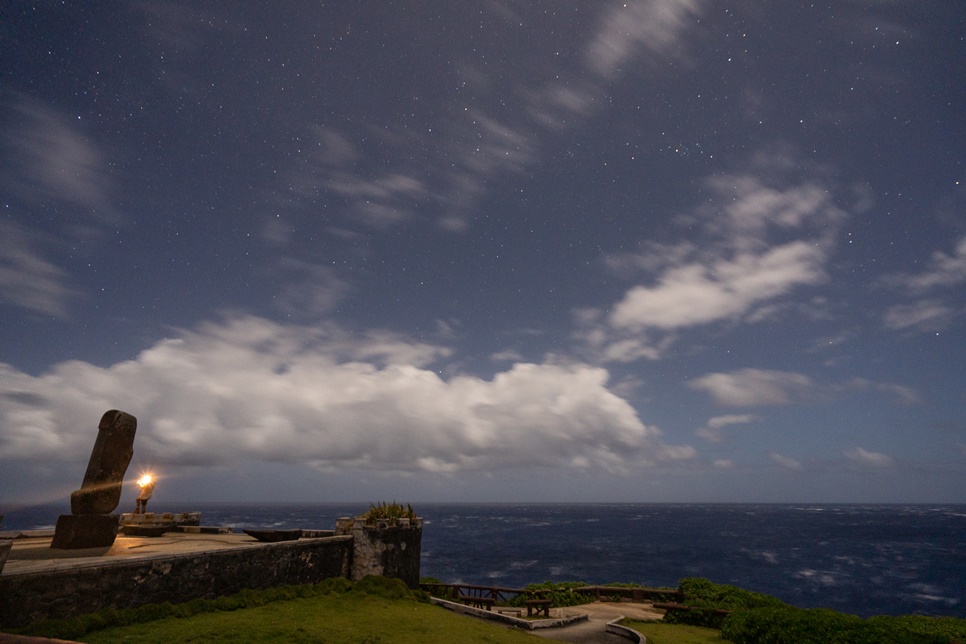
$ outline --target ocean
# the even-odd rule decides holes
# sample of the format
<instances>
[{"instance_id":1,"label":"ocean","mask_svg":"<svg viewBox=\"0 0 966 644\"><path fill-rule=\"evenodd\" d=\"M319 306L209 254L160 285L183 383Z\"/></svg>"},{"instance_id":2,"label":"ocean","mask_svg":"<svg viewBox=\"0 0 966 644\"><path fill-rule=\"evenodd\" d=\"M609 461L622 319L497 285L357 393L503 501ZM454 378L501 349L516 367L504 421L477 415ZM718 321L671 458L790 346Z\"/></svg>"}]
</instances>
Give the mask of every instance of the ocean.
<instances>
[{"instance_id":1,"label":"ocean","mask_svg":"<svg viewBox=\"0 0 966 644\"><path fill-rule=\"evenodd\" d=\"M592 584L623 582L675 587L682 577L700 577L772 595L800 607L824 607L861 616L915 614L966 617L966 505L671 504L426 504L413 504L424 520L421 573L442 581L511 587L546 581L580 581ZM334 528L336 517L356 515L368 509L366 504L157 504L151 511L201 511L203 525L225 525L237 529L257 527ZM23 508L3 508L3 531L52 527L64 507L38 506Z\"/></svg>"}]
</instances>

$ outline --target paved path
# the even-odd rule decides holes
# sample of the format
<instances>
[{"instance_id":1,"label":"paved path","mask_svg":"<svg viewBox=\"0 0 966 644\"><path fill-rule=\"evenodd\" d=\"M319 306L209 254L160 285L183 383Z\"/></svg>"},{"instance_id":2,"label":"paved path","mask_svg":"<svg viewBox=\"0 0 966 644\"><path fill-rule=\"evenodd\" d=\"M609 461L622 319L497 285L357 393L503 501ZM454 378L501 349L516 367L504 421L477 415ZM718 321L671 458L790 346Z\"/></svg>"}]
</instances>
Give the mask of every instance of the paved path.
<instances>
[{"instance_id":1,"label":"paved path","mask_svg":"<svg viewBox=\"0 0 966 644\"><path fill-rule=\"evenodd\" d=\"M627 602L593 602L595 603L552 610L555 616L586 615L588 620L559 628L541 628L529 632L541 637L558 642L577 642L581 644L601 644L621 642L627 644L628 640L616 634L607 632L607 623L622 617L629 617L633 619L661 619L664 615L664 611L655 609L650 603L642 604Z\"/></svg>"},{"instance_id":2,"label":"paved path","mask_svg":"<svg viewBox=\"0 0 966 644\"><path fill-rule=\"evenodd\" d=\"M641 619L660 619L665 612L654 608L650 603L608 602L595 602L590 604L567 608L559 609L561 615L585 614L589 617L587 621L560 628L538 629L531 633L550 640L585 644L626 643L630 640L606 631L607 623L621 617Z\"/></svg>"}]
</instances>

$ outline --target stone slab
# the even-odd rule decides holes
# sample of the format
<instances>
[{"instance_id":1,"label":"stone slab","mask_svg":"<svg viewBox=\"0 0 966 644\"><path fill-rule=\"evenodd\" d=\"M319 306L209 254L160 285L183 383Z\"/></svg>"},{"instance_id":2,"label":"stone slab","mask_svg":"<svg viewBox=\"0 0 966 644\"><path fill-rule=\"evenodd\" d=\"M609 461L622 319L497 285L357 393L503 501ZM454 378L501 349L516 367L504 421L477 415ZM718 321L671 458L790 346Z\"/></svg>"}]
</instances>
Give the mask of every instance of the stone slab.
<instances>
[{"instance_id":1,"label":"stone slab","mask_svg":"<svg viewBox=\"0 0 966 644\"><path fill-rule=\"evenodd\" d=\"M54 536L50 548L61 549L111 548L117 535L119 523L119 516L114 514L75 515L59 515Z\"/></svg>"},{"instance_id":2,"label":"stone slab","mask_svg":"<svg viewBox=\"0 0 966 644\"><path fill-rule=\"evenodd\" d=\"M107 514L113 512L117 507L121 494L124 475L133 455L133 446L138 420L133 416L122 411L110 410L103 415L98 426L98 433L81 488L72 493L70 498L72 514L78 515L93 514Z\"/></svg>"}]
</instances>

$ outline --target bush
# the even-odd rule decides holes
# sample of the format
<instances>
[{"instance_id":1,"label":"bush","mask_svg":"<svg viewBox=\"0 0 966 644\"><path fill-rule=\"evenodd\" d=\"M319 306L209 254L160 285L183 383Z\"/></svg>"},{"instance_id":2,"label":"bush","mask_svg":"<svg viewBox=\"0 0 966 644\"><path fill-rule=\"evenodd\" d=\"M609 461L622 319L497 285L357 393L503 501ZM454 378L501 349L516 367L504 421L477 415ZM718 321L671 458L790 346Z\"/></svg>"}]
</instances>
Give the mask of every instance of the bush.
<instances>
[{"instance_id":1,"label":"bush","mask_svg":"<svg viewBox=\"0 0 966 644\"><path fill-rule=\"evenodd\" d=\"M741 609L765 607L781 607L787 605L777 598L764 594L746 590L735 586L714 583L704 578L687 578L680 581L679 589L684 595L683 603L690 606L728 610L732 611Z\"/></svg>"},{"instance_id":2,"label":"bush","mask_svg":"<svg viewBox=\"0 0 966 644\"><path fill-rule=\"evenodd\" d=\"M592 602L596 600L596 596L579 593L575 589L588 585L583 582L547 582L526 585L525 590L531 592L541 592L543 598L550 599L553 607L575 606ZM512 606L523 606L525 601L530 598L525 594L514 597L507 603Z\"/></svg>"},{"instance_id":3,"label":"bush","mask_svg":"<svg viewBox=\"0 0 966 644\"><path fill-rule=\"evenodd\" d=\"M966 620L950 618L933 618L918 616L861 618L827 609L804 609L785 606L752 609L735 611L723 624L722 636L738 644L879 644L886 641L895 644L949 644L966 641Z\"/></svg>"},{"instance_id":4,"label":"bush","mask_svg":"<svg viewBox=\"0 0 966 644\"><path fill-rule=\"evenodd\" d=\"M720 629L728 616L724 611L736 611L762 607L782 607L786 604L771 596L742 589L731 585L717 584L703 578L687 578L680 581L679 590L683 595L682 603L693 609L689 611L668 611L662 621L669 623L674 623Z\"/></svg>"},{"instance_id":5,"label":"bush","mask_svg":"<svg viewBox=\"0 0 966 644\"><path fill-rule=\"evenodd\" d=\"M421 591L413 591L400 579L369 575L352 586L352 593L397 600L425 600L425 594Z\"/></svg>"},{"instance_id":6,"label":"bush","mask_svg":"<svg viewBox=\"0 0 966 644\"><path fill-rule=\"evenodd\" d=\"M405 507L395 502L389 504L382 502L378 504L370 504L370 509L360 517L368 524L374 523L379 520L386 521L389 525L393 525L397 523L398 519L407 518L411 520L418 517L412 507L408 503Z\"/></svg>"}]
</instances>

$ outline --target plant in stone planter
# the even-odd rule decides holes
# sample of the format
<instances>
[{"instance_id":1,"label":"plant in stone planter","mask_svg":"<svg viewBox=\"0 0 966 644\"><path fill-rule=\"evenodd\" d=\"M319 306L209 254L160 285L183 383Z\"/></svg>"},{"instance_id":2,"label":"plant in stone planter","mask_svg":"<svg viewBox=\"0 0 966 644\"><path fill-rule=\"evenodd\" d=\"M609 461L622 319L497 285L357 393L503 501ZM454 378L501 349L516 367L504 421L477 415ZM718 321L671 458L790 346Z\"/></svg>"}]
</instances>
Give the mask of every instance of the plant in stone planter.
<instances>
[{"instance_id":1,"label":"plant in stone planter","mask_svg":"<svg viewBox=\"0 0 966 644\"><path fill-rule=\"evenodd\" d=\"M382 502L378 504L370 504L370 508L365 514L361 515L367 525L372 524L384 523L387 525L396 525L414 520L417 516L410 504L403 506L395 502L389 504Z\"/></svg>"}]
</instances>

